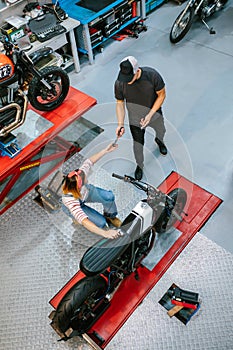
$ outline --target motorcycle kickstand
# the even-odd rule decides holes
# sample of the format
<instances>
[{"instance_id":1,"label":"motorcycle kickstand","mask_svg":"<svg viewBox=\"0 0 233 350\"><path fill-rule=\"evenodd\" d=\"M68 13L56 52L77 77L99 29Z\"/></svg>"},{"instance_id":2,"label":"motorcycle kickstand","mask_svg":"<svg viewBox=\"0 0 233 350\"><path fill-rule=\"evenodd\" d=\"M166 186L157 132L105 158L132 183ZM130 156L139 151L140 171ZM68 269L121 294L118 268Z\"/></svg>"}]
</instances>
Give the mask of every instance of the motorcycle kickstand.
<instances>
[{"instance_id":1,"label":"motorcycle kickstand","mask_svg":"<svg viewBox=\"0 0 233 350\"><path fill-rule=\"evenodd\" d=\"M210 34L216 34L216 32L213 28L213 27L210 28L208 24L203 20L205 19L203 19L201 20L204 25L205 25L208 30Z\"/></svg>"}]
</instances>

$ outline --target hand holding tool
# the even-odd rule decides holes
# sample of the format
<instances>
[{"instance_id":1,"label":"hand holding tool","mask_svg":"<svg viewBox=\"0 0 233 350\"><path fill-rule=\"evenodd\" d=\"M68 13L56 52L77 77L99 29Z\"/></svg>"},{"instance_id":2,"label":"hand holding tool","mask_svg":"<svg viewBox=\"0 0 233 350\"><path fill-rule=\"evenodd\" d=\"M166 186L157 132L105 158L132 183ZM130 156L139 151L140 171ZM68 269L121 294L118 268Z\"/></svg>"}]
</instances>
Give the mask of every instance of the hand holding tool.
<instances>
[{"instance_id":1,"label":"hand holding tool","mask_svg":"<svg viewBox=\"0 0 233 350\"><path fill-rule=\"evenodd\" d=\"M121 127L118 132L118 134L115 140L112 145L112 146L116 146L119 138L120 137L120 133L123 127Z\"/></svg>"}]
</instances>

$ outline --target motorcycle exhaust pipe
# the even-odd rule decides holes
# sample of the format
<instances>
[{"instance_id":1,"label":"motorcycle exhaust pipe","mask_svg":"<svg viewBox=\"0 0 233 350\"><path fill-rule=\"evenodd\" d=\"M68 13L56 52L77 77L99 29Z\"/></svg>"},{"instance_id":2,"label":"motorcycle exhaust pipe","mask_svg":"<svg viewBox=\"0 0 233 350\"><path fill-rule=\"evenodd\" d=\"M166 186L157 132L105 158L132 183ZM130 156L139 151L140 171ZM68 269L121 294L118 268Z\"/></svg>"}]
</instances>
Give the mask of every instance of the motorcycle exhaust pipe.
<instances>
[{"instance_id":1,"label":"motorcycle exhaust pipe","mask_svg":"<svg viewBox=\"0 0 233 350\"><path fill-rule=\"evenodd\" d=\"M24 123L26 116L28 101L27 97L20 89L20 96L23 97L24 101L22 117L21 114L22 108L16 103L14 103L14 102L7 106L2 107L0 110L0 112L3 112L9 109L15 108L16 110L16 117L14 121L8 125L4 127L0 130L0 137L4 137L8 135L11 131L20 126Z\"/></svg>"},{"instance_id":2,"label":"motorcycle exhaust pipe","mask_svg":"<svg viewBox=\"0 0 233 350\"><path fill-rule=\"evenodd\" d=\"M111 293L107 293L105 296L105 297L108 301L109 302L111 301L117 290L118 290L124 279L123 277L122 279L117 286Z\"/></svg>"}]
</instances>

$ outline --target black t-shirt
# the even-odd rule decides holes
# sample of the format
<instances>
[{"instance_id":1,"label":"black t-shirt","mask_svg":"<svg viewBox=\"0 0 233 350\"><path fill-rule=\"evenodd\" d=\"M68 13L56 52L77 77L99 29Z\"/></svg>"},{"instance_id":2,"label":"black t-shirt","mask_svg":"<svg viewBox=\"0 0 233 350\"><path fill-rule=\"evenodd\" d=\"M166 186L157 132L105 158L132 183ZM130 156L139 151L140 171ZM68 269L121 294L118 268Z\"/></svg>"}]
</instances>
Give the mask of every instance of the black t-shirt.
<instances>
[{"instance_id":1,"label":"black t-shirt","mask_svg":"<svg viewBox=\"0 0 233 350\"><path fill-rule=\"evenodd\" d=\"M118 80L116 80L114 88L115 92L115 98L118 100L125 100L129 116L130 119L139 120L147 114L153 105L156 100L158 95L157 95L156 91L159 91L164 88L165 84L161 76L155 69L148 67L140 67L142 72L140 78L130 85L127 83L121 82ZM162 114L161 108L156 112Z\"/></svg>"}]
</instances>

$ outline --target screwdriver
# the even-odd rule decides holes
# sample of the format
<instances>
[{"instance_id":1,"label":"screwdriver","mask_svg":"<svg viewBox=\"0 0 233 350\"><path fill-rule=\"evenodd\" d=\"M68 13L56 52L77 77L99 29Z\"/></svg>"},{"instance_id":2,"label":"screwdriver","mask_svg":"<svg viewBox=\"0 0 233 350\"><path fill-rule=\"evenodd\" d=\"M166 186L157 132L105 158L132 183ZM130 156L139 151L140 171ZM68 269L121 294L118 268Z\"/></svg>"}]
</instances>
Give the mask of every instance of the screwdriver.
<instances>
[{"instance_id":1,"label":"screwdriver","mask_svg":"<svg viewBox=\"0 0 233 350\"><path fill-rule=\"evenodd\" d=\"M121 127L118 132L118 135L112 145L112 146L116 146L119 138L120 137L120 133L123 128L124 127Z\"/></svg>"}]
</instances>

